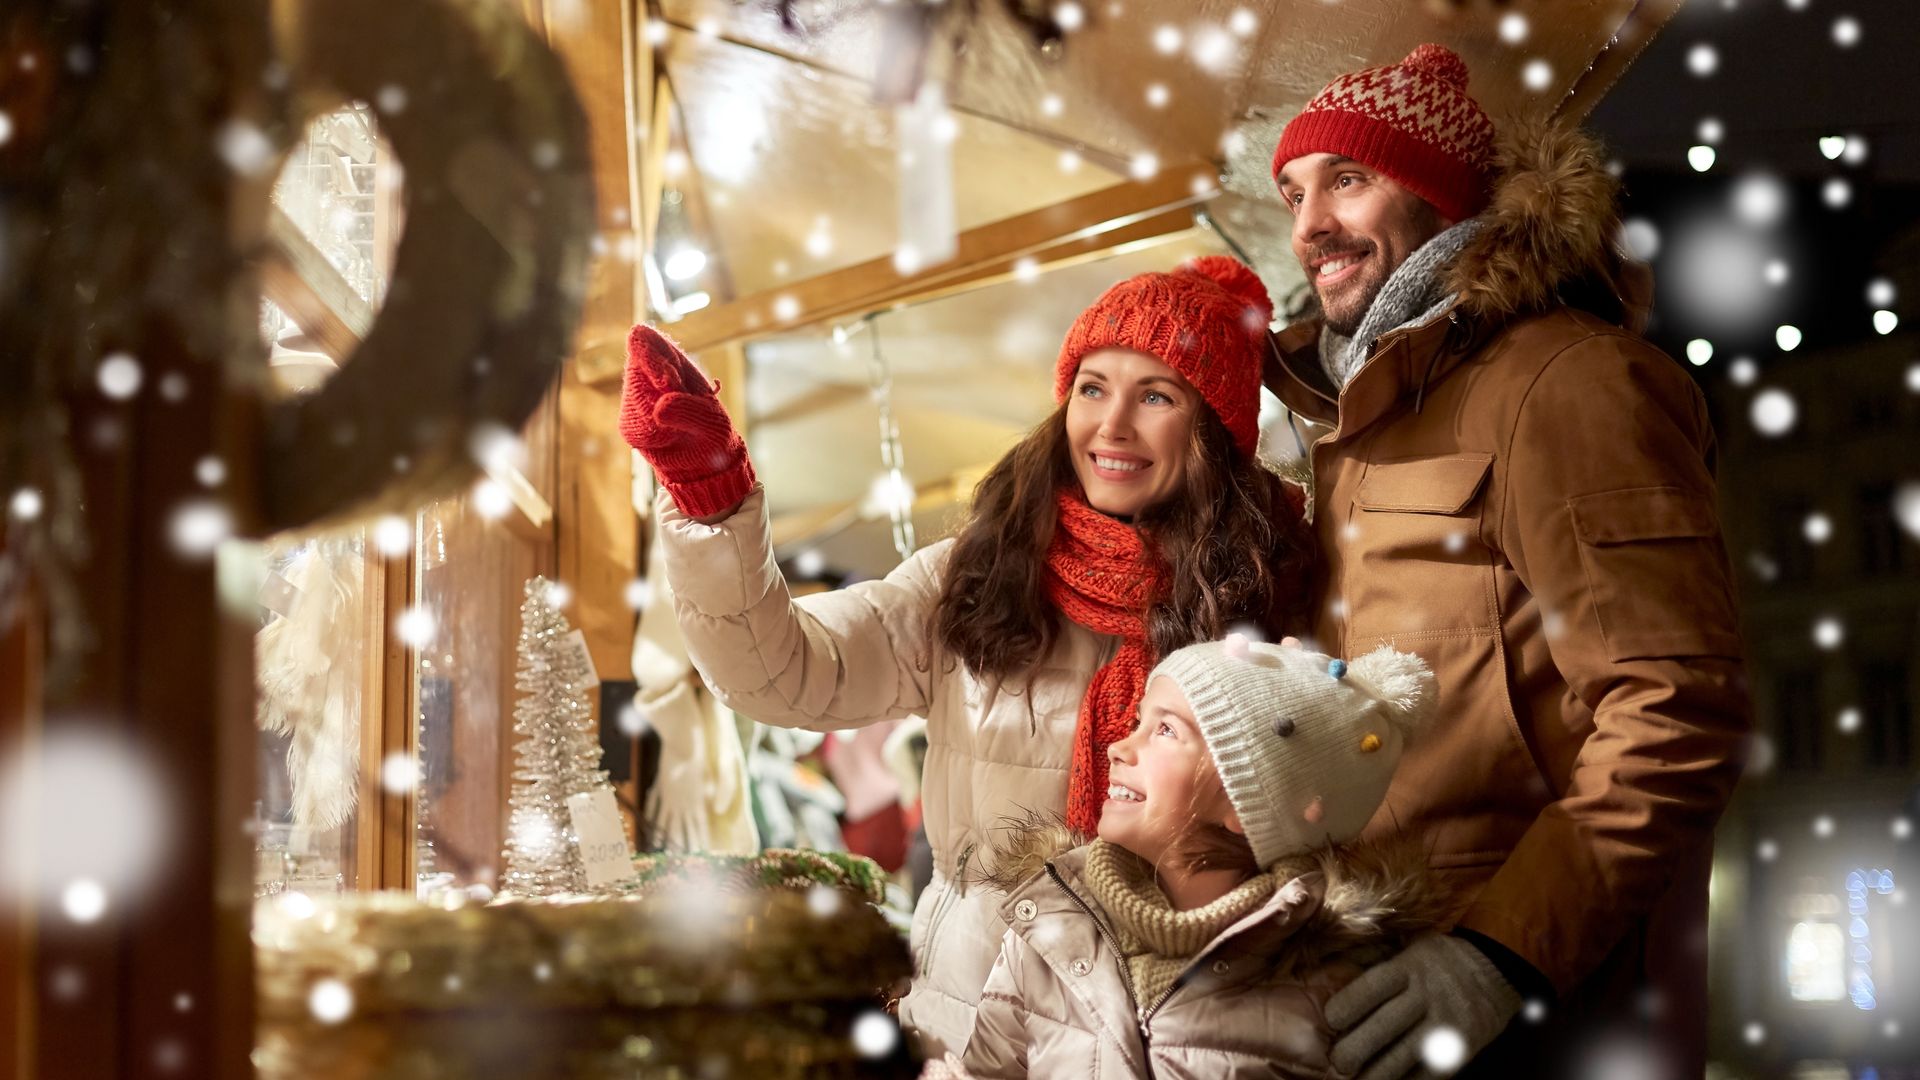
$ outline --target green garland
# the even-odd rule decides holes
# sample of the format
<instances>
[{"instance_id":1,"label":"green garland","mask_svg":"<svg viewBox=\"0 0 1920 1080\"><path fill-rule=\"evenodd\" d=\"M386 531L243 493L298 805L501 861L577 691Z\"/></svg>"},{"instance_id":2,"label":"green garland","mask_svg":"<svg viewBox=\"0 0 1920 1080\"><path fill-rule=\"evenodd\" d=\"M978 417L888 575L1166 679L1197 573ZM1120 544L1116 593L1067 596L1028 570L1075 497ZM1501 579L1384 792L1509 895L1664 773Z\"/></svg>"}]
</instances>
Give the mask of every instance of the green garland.
<instances>
[{"instance_id":1,"label":"green garland","mask_svg":"<svg viewBox=\"0 0 1920 1080\"><path fill-rule=\"evenodd\" d=\"M860 855L799 849L768 849L754 856L695 853L681 854L641 854L635 858L636 878L612 887L613 895L645 895L665 883L683 883L698 880L741 891L782 888L804 891L820 884L849 891L874 904L881 904L885 897L886 873L871 859Z\"/></svg>"}]
</instances>

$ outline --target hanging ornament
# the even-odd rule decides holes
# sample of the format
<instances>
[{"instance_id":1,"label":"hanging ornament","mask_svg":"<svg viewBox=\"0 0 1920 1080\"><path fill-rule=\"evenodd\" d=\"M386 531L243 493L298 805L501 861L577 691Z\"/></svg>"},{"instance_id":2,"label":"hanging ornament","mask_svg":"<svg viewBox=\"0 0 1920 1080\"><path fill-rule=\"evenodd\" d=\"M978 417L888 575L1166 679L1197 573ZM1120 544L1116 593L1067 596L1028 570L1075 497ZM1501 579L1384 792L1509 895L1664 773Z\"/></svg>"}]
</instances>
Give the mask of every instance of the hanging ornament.
<instances>
[{"instance_id":1,"label":"hanging ornament","mask_svg":"<svg viewBox=\"0 0 1920 1080\"><path fill-rule=\"evenodd\" d=\"M880 451L883 468L884 505L891 523L894 547L903 561L912 555L917 546L912 516L914 489L904 475L904 458L898 426L893 413L891 395L893 379L890 367L880 345L877 320L868 316L870 347L868 371L870 384L879 415Z\"/></svg>"}]
</instances>

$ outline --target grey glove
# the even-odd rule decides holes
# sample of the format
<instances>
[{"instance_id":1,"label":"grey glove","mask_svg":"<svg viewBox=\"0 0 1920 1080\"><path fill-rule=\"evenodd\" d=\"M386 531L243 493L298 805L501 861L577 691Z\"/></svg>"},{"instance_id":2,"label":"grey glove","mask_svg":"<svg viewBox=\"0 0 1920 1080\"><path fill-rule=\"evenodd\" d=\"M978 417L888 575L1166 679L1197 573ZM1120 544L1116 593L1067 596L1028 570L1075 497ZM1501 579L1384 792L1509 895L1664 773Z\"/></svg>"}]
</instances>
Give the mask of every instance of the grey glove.
<instances>
[{"instance_id":1,"label":"grey glove","mask_svg":"<svg viewBox=\"0 0 1920 1080\"><path fill-rule=\"evenodd\" d=\"M1427 1068L1422 1056L1423 1042L1437 1027L1446 1026L1458 1033L1466 1045L1462 1063L1475 1055L1503 1031L1523 1004L1520 995L1482 952L1467 940L1431 932L1418 937L1395 957L1369 968L1327 1002L1325 1019L1340 1035L1330 1054L1335 1069L1358 1080L1396 1080L1420 1070L1420 1076L1443 1075L1454 1070Z\"/></svg>"}]
</instances>

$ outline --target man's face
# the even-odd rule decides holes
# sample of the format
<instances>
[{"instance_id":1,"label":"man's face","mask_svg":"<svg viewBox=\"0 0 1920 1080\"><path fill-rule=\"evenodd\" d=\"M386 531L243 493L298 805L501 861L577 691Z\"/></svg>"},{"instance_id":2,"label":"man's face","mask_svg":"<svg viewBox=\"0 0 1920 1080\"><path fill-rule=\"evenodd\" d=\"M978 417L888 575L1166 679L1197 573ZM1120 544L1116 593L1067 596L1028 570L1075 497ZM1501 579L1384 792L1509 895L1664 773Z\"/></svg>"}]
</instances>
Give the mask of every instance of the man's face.
<instances>
[{"instance_id":1,"label":"man's face","mask_svg":"<svg viewBox=\"0 0 1920 1080\"><path fill-rule=\"evenodd\" d=\"M1320 303L1325 323L1339 334L1353 334L1391 273L1425 242L1452 224L1429 204L1388 177L1352 159L1334 154L1309 154L1287 162L1276 176L1283 200L1295 216L1291 244Z\"/></svg>"}]
</instances>

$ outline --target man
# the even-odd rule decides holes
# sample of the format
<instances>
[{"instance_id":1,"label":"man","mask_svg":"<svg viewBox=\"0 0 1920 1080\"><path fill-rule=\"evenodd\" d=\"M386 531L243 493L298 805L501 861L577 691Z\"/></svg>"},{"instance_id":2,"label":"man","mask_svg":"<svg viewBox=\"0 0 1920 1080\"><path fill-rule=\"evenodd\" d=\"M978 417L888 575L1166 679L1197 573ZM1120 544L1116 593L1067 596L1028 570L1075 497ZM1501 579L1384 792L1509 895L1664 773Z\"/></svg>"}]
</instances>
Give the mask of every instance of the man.
<instances>
[{"instance_id":1,"label":"man","mask_svg":"<svg viewBox=\"0 0 1920 1080\"><path fill-rule=\"evenodd\" d=\"M1370 1080L1445 1067L1453 1030L1484 1075L1561 1076L1608 1037L1660 1058L1659 1075L1700 1075L1704 1066L1706 889L1712 829L1736 780L1750 720L1732 590L1714 502L1714 442L1702 396L1678 366L1636 334L1646 291L1616 250L1616 186L1592 142L1568 129L1511 130L1497 147L1493 124L1468 94L1465 63L1440 45L1422 45L1399 64L1338 77L1283 131L1274 178L1295 219L1291 242L1318 299L1319 318L1278 333L1266 381L1311 436L1314 519L1329 571L1314 627L1321 649L1354 657L1386 642L1424 655L1439 679L1442 707L1435 728L1405 759L1368 835L1413 834L1429 849L1431 868L1457 895L1455 931L1427 937L1365 974L1329 1004L1337 1068Z\"/></svg>"}]
</instances>

